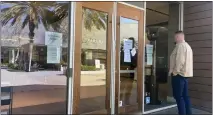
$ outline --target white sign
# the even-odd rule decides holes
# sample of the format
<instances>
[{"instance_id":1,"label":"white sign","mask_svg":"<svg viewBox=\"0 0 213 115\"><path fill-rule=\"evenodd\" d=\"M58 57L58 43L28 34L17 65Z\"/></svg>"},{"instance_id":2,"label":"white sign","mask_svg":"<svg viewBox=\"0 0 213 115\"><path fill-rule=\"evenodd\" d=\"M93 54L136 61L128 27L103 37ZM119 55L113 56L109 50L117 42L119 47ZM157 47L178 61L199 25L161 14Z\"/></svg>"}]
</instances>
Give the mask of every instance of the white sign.
<instances>
[{"instance_id":1,"label":"white sign","mask_svg":"<svg viewBox=\"0 0 213 115\"><path fill-rule=\"evenodd\" d=\"M62 33L52 32L47 31L46 33L45 31L45 45L50 46L62 46Z\"/></svg>"},{"instance_id":2,"label":"white sign","mask_svg":"<svg viewBox=\"0 0 213 115\"><path fill-rule=\"evenodd\" d=\"M147 54L147 65L152 65L153 60L152 57L153 57L152 54Z\"/></svg>"},{"instance_id":3,"label":"white sign","mask_svg":"<svg viewBox=\"0 0 213 115\"><path fill-rule=\"evenodd\" d=\"M133 41L132 40L124 39L124 50L129 50L133 48Z\"/></svg>"},{"instance_id":4,"label":"white sign","mask_svg":"<svg viewBox=\"0 0 213 115\"><path fill-rule=\"evenodd\" d=\"M60 47L48 46L47 47L47 63L52 63L53 64L60 63L60 56L61 58L60 54L61 52Z\"/></svg>"},{"instance_id":5,"label":"white sign","mask_svg":"<svg viewBox=\"0 0 213 115\"><path fill-rule=\"evenodd\" d=\"M136 49L134 47L131 51L132 56L135 56L136 52Z\"/></svg>"},{"instance_id":6,"label":"white sign","mask_svg":"<svg viewBox=\"0 0 213 115\"><path fill-rule=\"evenodd\" d=\"M146 104L149 104L150 102L150 97L146 97Z\"/></svg>"},{"instance_id":7,"label":"white sign","mask_svg":"<svg viewBox=\"0 0 213 115\"><path fill-rule=\"evenodd\" d=\"M100 60L97 60L96 58L95 63L96 68L100 68Z\"/></svg>"},{"instance_id":8,"label":"white sign","mask_svg":"<svg viewBox=\"0 0 213 115\"><path fill-rule=\"evenodd\" d=\"M119 107L123 106L122 105L122 101L119 101Z\"/></svg>"},{"instance_id":9,"label":"white sign","mask_svg":"<svg viewBox=\"0 0 213 115\"><path fill-rule=\"evenodd\" d=\"M130 50L124 50L124 62L131 62L131 57Z\"/></svg>"},{"instance_id":10,"label":"white sign","mask_svg":"<svg viewBox=\"0 0 213 115\"><path fill-rule=\"evenodd\" d=\"M148 54L152 54L153 52L153 45L147 44L146 45L146 53Z\"/></svg>"}]
</instances>

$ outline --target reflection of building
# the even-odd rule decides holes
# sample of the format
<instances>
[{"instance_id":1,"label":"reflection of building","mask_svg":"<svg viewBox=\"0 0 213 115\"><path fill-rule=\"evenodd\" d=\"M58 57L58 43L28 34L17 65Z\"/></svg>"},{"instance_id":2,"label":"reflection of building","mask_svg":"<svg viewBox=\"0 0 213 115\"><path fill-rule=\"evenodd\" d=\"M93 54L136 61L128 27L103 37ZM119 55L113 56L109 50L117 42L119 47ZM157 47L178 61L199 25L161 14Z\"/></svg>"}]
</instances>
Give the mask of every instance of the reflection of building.
<instances>
[{"instance_id":1,"label":"reflection of building","mask_svg":"<svg viewBox=\"0 0 213 115\"><path fill-rule=\"evenodd\" d=\"M23 50L22 45L26 44L28 41L29 40L25 40L28 38L24 38L17 36L12 36L8 37L2 36L1 43L1 59L2 63L14 63L15 59L19 53Z\"/></svg>"},{"instance_id":2,"label":"reflection of building","mask_svg":"<svg viewBox=\"0 0 213 115\"><path fill-rule=\"evenodd\" d=\"M29 39L28 35L29 31L27 27L25 28L19 33L21 35L14 35L13 30L14 32L16 28L15 28L4 26L2 29L2 33L3 33L1 37L2 43L1 42L2 48L4 50L1 50L2 62L7 63L14 63L16 57L18 57L17 61L21 61L23 63L28 63L29 47ZM33 44L32 61L32 62L36 62L40 64L42 66L46 66L43 68L50 68L48 67L56 65L54 64L47 64L47 50L45 44L45 30L43 26L41 25L39 25L39 29L36 29L35 32L34 40ZM62 52L61 55L62 55L61 57L65 62L67 59L67 47L66 49L67 44L63 44ZM7 31L9 27L11 31ZM67 40L62 40L65 41Z\"/></svg>"},{"instance_id":3,"label":"reflection of building","mask_svg":"<svg viewBox=\"0 0 213 115\"><path fill-rule=\"evenodd\" d=\"M87 30L84 28L82 33L83 37L82 42L82 64L85 65L89 65L94 66L95 64L95 59L101 60L100 61L100 63L105 65L106 61L106 51L107 47L106 44L107 40L106 38L107 34L107 30L99 29L101 30L99 30L94 27L93 26L92 30ZM15 56L12 56L14 51L16 56L17 52L17 48L19 48L22 50L19 52L23 53L24 57L27 58L27 56L29 52L29 43L28 32L29 32L28 28L26 28L21 32L20 36L22 37L14 36L13 37L13 42L9 41L8 35L12 33L7 32L2 36L7 36L7 40L3 41L2 46L3 47L11 47L10 49L6 48L9 52L6 51L2 52L2 59L4 60L8 60L5 62L9 63L9 59L10 60ZM46 64L46 60L47 54L45 43L45 31L44 27L40 25L40 26L39 30L35 30L34 44L33 49L32 61L35 61L41 64ZM134 37L137 42L138 37L136 32L138 32L138 24L136 23L122 23L121 26L121 39L125 39L129 37ZM63 48L62 53L65 56L62 56L62 60L66 62L66 48ZM67 48L67 42L63 42L63 46ZM8 31L6 25L3 29L3 31ZM24 60L28 60L29 59L24 59ZM62 39L66 39L68 38L64 38Z\"/></svg>"},{"instance_id":4,"label":"reflection of building","mask_svg":"<svg viewBox=\"0 0 213 115\"><path fill-rule=\"evenodd\" d=\"M11 61L15 59L11 59L14 58L11 56L15 54L15 53L13 47L12 49L8 47L2 47L1 50L1 63L6 63L13 62ZM12 53L13 51L14 53Z\"/></svg>"},{"instance_id":5,"label":"reflection of building","mask_svg":"<svg viewBox=\"0 0 213 115\"><path fill-rule=\"evenodd\" d=\"M81 55L82 65L95 66L95 59L100 60L100 64L101 64L105 65L106 61L106 41L107 31L102 29L99 30L94 27L90 30L88 30L84 28L82 32L82 53Z\"/></svg>"},{"instance_id":6,"label":"reflection of building","mask_svg":"<svg viewBox=\"0 0 213 115\"><path fill-rule=\"evenodd\" d=\"M101 64L104 64L105 66L106 60L106 51L107 47L106 44L107 40L106 38L107 34L107 30L102 30L104 29L98 30L94 27L93 27L91 31L89 30L84 29L82 33L83 33L82 42L82 64L85 65L89 65L94 66L95 64L95 59L96 59L100 60ZM120 29L121 35L121 43L123 39L126 39L130 37L134 37L137 43L138 39L138 24L136 23L122 23L121 26L121 31Z\"/></svg>"}]
</instances>

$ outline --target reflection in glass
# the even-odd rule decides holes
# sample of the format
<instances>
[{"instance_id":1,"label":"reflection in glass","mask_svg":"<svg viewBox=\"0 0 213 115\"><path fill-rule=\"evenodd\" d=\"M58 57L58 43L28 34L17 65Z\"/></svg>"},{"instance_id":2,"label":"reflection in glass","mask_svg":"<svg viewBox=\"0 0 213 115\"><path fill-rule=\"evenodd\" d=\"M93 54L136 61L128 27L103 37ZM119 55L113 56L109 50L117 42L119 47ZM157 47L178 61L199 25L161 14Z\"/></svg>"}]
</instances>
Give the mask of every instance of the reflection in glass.
<instances>
[{"instance_id":1,"label":"reflection in glass","mask_svg":"<svg viewBox=\"0 0 213 115\"><path fill-rule=\"evenodd\" d=\"M81 78L80 99L80 113L86 113L101 110L105 110L106 92L106 66L107 59L106 55L107 45L107 29L106 25L107 21L107 15L108 14L97 11L88 9L83 9L83 22L82 20L83 25L82 34L81 65Z\"/></svg>"},{"instance_id":2,"label":"reflection in glass","mask_svg":"<svg viewBox=\"0 0 213 115\"><path fill-rule=\"evenodd\" d=\"M137 61L137 56L138 46L137 48L138 40L138 21L122 17L120 17L120 40L121 45L120 58L120 101L122 101L122 106L129 105L133 105L137 103L137 82L135 81L137 74L136 75Z\"/></svg>"},{"instance_id":3,"label":"reflection in glass","mask_svg":"<svg viewBox=\"0 0 213 115\"><path fill-rule=\"evenodd\" d=\"M173 23L179 19L174 18L170 18L170 16L173 17L178 17L178 14L175 13L178 9L179 4L173 3L175 4L170 4L163 2L159 2L159 4L165 4L165 8L168 9L169 17L166 18L168 19L163 20L159 17L162 15L156 12L151 12L147 11L146 16L147 25L146 30L146 36L147 34L146 43L147 47L148 45L152 45L153 47L152 52L154 53L151 54L147 52L149 50L145 50L146 61L145 68L145 74L144 78L145 82L144 87L145 85L144 95L145 93L145 103L144 110L147 111L156 109L176 104L175 100L173 98L171 87L171 76L168 76L168 69L169 71L168 65L170 53L172 52L174 44L174 39L170 39L173 35L173 34L178 28L178 23ZM155 4L156 3L151 2L147 2L147 6L151 6ZM150 58L153 63L152 64L148 63ZM155 18L159 18L157 22ZM167 23L162 23L166 21ZM148 47L145 48L148 49Z\"/></svg>"},{"instance_id":4,"label":"reflection in glass","mask_svg":"<svg viewBox=\"0 0 213 115\"><path fill-rule=\"evenodd\" d=\"M25 2L1 3L2 12L1 17L1 22L3 22L3 25L1 33L1 64L2 62L1 71L1 89L5 89L7 87L13 87L13 92L4 91L5 95L8 95L8 93L13 93L13 97L11 102L13 102L12 109L13 114L65 114L66 110L66 77L63 71L66 67L67 63L67 43L66 45L68 39L67 35L68 29L68 21L66 17L67 15L62 19L60 24L56 24L60 19L59 17L55 17L53 7L49 9L52 5L58 4L60 7L62 4L55 2L39 2ZM49 31L53 32L52 35L61 35L54 38L62 42L62 44L56 45L51 45L45 44L45 39L48 38L44 35ZM1 111L6 111L9 109L7 107L3 109L1 105ZM66 5L65 1L62 5ZM56 30L55 25L58 25ZM58 49L56 50L49 50L51 49ZM68 9L63 10L67 11Z\"/></svg>"},{"instance_id":5,"label":"reflection in glass","mask_svg":"<svg viewBox=\"0 0 213 115\"><path fill-rule=\"evenodd\" d=\"M148 28L147 26L148 33L147 31L148 36L147 40L146 47L147 50L145 52L146 59L145 72L145 88L144 92L145 96L145 111L151 110L154 109L161 107L169 106L170 105L175 104L175 100L174 102L173 100L168 98L169 89L168 89L170 85L168 85L169 83L167 76L168 76L168 51L168 30L166 27L162 26L149 26ZM151 58L152 64L148 63L149 58L150 60ZM152 54L149 53L148 50L152 50ZM149 34L153 34L157 35L154 37ZM152 46L154 48L150 49L148 46Z\"/></svg>"},{"instance_id":6,"label":"reflection in glass","mask_svg":"<svg viewBox=\"0 0 213 115\"><path fill-rule=\"evenodd\" d=\"M144 7L145 2L143 1L127 1L124 3L130 4L137 7L141 8L145 8Z\"/></svg>"}]
</instances>

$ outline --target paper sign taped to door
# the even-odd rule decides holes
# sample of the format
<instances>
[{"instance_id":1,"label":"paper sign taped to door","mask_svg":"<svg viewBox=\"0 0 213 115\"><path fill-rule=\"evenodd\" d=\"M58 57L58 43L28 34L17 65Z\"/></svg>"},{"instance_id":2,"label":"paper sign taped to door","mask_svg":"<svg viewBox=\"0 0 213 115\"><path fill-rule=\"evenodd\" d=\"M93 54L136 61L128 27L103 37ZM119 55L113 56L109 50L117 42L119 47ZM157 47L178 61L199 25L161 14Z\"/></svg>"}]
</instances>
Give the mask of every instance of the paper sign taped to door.
<instances>
[{"instance_id":1,"label":"paper sign taped to door","mask_svg":"<svg viewBox=\"0 0 213 115\"><path fill-rule=\"evenodd\" d=\"M122 101L119 101L119 107L122 107L123 103L122 105Z\"/></svg>"},{"instance_id":2,"label":"paper sign taped to door","mask_svg":"<svg viewBox=\"0 0 213 115\"><path fill-rule=\"evenodd\" d=\"M153 60L152 56L154 55L150 54L147 54L147 65L152 65L153 64Z\"/></svg>"},{"instance_id":3,"label":"paper sign taped to door","mask_svg":"<svg viewBox=\"0 0 213 115\"><path fill-rule=\"evenodd\" d=\"M146 53L148 54L152 54L153 52L153 45L147 44L146 45Z\"/></svg>"},{"instance_id":4,"label":"paper sign taped to door","mask_svg":"<svg viewBox=\"0 0 213 115\"><path fill-rule=\"evenodd\" d=\"M60 63L60 56L61 58L60 54L61 54L60 50L61 52L60 47L48 46L47 49L47 63L50 63L55 64Z\"/></svg>"},{"instance_id":5,"label":"paper sign taped to door","mask_svg":"<svg viewBox=\"0 0 213 115\"><path fill-rule=\"evenodd\" d=\"M133 41L132 40L124 39L124 50L129 50L133 48Z\"/></svg>"},{"instance_id":6,"label":"paper sign taped to door","mask_svg":"<svg viewBox=\"0 0 213 115\"><path fill-rule=\"evenodd\" d=\"M135 56L136 52L136 49L134 47L131 51L132 56Z\"/></svg>"},{"instance_id":7,"label":"paper sign taped to door","mask_svg":"<svg viewBox=\"0 0 213 115\"><path fill-rule=\"evenodd\" d=\"M96 68L100 68L100 60L96 59L95 60L95 64Z\"/></svg>"},{"instance_id":8,"label":"paper sign taped to door","mask_svg":"<svg viewBox=\"0 0 213 115\"><path fill-rule=\"evenodd\" d=\"M124 62L131 62L131 57L130 50L124 50Z\"/></svg>"}]
</instances>

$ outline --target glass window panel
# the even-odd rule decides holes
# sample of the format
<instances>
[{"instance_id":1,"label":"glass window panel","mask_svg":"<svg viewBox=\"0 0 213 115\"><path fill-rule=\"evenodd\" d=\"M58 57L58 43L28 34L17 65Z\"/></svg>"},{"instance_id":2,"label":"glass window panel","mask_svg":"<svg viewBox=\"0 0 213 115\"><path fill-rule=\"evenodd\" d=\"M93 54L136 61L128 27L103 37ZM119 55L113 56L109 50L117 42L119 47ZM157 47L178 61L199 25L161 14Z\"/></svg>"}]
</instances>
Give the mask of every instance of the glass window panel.
<instances>
[{"instance_id":1,"label":"glass window panel","mask_svg":"<svg viewBox=\"0 0 213 115\"><path fill-rule=\"evenodd\" d=\"M81 52L82 50L81 57L81 74L80 101L80 113L86 113L101 110L106 110L106 103L105 105L106 99L106 80L107 49L107 22L108 14L98 11L85 8L83 8L83 17L82 24L83 22L82 37L82 47Z\"/></svg>"},{"instance_id":2,"label":"glass window panel","mask_svg":"<svg viewBox=\"0 0 213 115\"><path fill-rule=\"evenodd\" d=\"M67 15L61 19L60 15L67 14L68 6L63 9L59 9L55 11L56 7L66 6L69 3L65 2L61 3L55 2L41 2L37 1L35 2L20 2L6 3L2 2L1 7L2 12L1 17L1 21L4 22L1 32L1 78L1 88L4 89L7 87L13 87L13 92L6 91L5 94L13 93L13 97L11 101L9 101L13 103L12 108L12 114L66 114L66 77L67 57L68 25L69 27ZM29 12L32 8L35 15L29 21ZM8 111L8 106L2 109L1 105L1 111ZM10 13L14 16L17 16L17 18L11 17L6 14ZM59 17L53 14L57 13ZM49 40L48 44L44 42ZM57 6L54 4L58 4ZM25 8L23 12L23 8ZM5 20L9 20L8 22ZM57 22L61 21L61 23ZM54 44L59 43L61 44Z\"/></svg>"},{"instance_id":3,"label":"glass window panel","mask_svg":"<svg viewBox=\"0 0 213 115\"><path fill-rule=\"evenodd\" d=\"M137 81L134 80L137 74L136 75L137 61L138 42L138 21L122 17L120 17L120 41L121 45L120 58L120 101L122 101L122 106L129 105L133 105L137 103Z\"/></svg>"},{"instance_id":4,"label":"glass window panel","mask_svg":"<svg viewBox=\"0 0 213 115\"><path fill-rule=\"evenodd\" d=\"M124 2L128 4L129 4L142 8L144 8L144 2L139 1L141 2L138 1L132 2L127 1L129 2Z\"/></svg>"},{"instance_id":5,"label":"glass window panel","mask_svg":"<svg viewBox=\"0 0 213 115\"><path fill-rule=\"evenodd\" d=\"M146 33L149 37L146 38L146 45L153 45L154 49L153 50L153 54L149 55L147 51L145 55L146 56L145 65L145 86L144 94L145 102L144 110L147 111L156 109L176 104L175 100L173 98L172 93L171 76L168 76L168 72L169 68L168 69L169 61L169 57L174 46L174 33L178 30L179 26L178 22L179 18L179 4L175 3L161 2L147 2L147 8L150 8L147 10L146 17L146 27L147 33ZM155 39L151 39L155 37L150 37L151 33L156 35ZM150 59L151 59L153 63L149 64ZM154 9L155 11L150 10L150 9Z\"/></svg>"}]
</instances>

